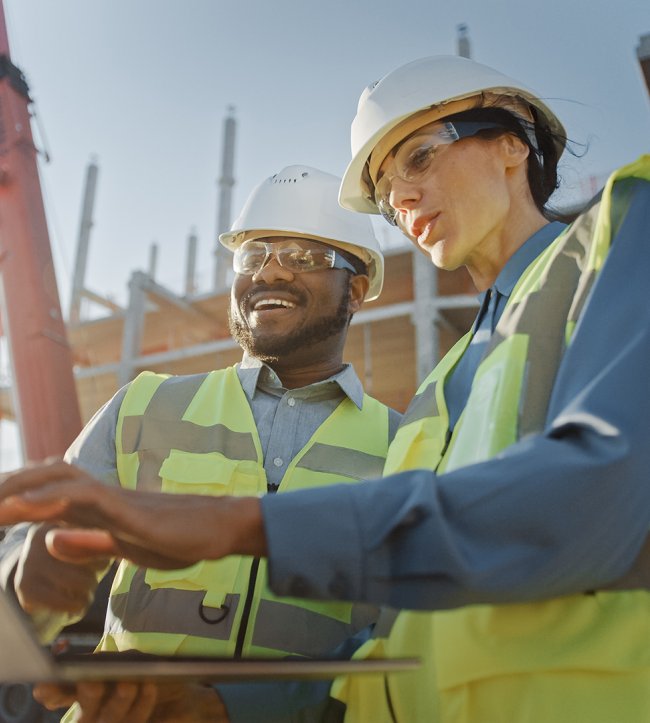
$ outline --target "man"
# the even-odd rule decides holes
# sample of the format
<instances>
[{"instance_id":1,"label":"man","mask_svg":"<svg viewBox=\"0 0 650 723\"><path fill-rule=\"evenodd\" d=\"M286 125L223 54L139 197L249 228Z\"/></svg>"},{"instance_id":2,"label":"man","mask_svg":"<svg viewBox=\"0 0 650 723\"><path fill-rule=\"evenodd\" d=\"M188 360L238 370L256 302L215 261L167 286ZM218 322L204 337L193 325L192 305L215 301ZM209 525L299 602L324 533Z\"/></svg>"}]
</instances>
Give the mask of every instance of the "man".
<instances>
[{"instance_id":1,"label":"man","mask_svg":"<svg viewBox=\"0 0 650 723\"><path fill-rule=\"evenodd\" d=\"M551 222L547 202L557 183L557 163L567 141L561 123L540 97L515 80L467 59L434 56L401 67L364 91L353 126L353 158L341 184L342 205L363 212L380 212L442 269L466 265L484 299L472 331L454 347L425 381L406 414L387 457L386 479L360 486L337 486L259 500L236 498L201 505L196 498L186 498L186 521L168 532L147 530L141 517L171 518L170 500L76 484L51 468L10 480L6 494L42 487L9 502L0 519L67 519L77 523L92 510L92 522L107 532L71 531L50 536L50 548L64 558L110 553L169 567L194 562L197 552L212 560L234 552L267 555L275 593L323 599L365 600L434 614L405 612L378 625L385 635L365 644L362 655L418 653L424 662L420 672L389 675L386 681L341 681L333 693L347 704L346 721L553 723L644 723L650 719L649 594L647 576L626 576L643 547L649 527L650 387L646 382L650 343L650 306L646 290L650 267L650 160L646 156L613 174L601 195L570 228ZM191 509L224 530L220 540L210 540L188 524Z\"/></svg>"},{"instance_id":2,"label":"man","mask_svg":"<svg viewBox=\"0 0 650 723\"><path fill-rule=\"evenodd\" d=\"M121 391L95 416L69 450L66 459L106 483L127 488L216 495L273 493L316 486L343 477L351 483L380 474L399 415L365 394L351 365L343 363L343 351L350 320L366 298L375 299L382 287L383 260L369 220L341 209L337 201L339 178L305 166L289 166L260 184L251 194L233 228L220 239L234 253L234 275L229 316L230 331L245 352L238 367L184 378L145 373ZM113 584L101 650L137 650L161 654L241 656L298 655L317 656L329 652L373 622L377 609L363 605L334 605L277 599L267 587L265 561L233 556L225 561L200 564L180 572L147 570L122 562ZM22 606L29 612L45 608L76 612L95 587L95 569L46 560L43 529L31 528L27 543L15 551L15 589ZM123 704L126 720L136 719L150 699L124 700L119 688L113 698L96 702L114 710ZM183 705L191 713L190 701L207 707L214 691L196 685L187 689ZM81 688L83 716L92 719L94 702ZM234 712L240 691L234 688L225 694ZM70 586L75 592L73 599L64 596ZM54 704L67 702L64 694Z\"/></svg>"}]
</instances>

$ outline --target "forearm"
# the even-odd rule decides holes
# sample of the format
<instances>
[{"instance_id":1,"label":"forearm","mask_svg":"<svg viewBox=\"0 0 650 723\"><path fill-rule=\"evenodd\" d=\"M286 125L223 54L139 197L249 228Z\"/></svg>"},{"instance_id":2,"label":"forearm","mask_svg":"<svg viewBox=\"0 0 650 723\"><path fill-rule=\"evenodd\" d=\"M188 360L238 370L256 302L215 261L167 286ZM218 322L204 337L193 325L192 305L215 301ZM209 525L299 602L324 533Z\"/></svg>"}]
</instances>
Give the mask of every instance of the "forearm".
<instances>
[{"instance_id":1,"label":"forearm","mask_svg":"<svg viewBox=\"0 0 650 723\"><path fill-rule=\"evenodd\" d=\"M256 497L231 497L227 498L215 498L214 513L215 529L219 529L222 525L227 525L229 529L229 535L231 540L229 554L249 555L255 557L266 557L268 552L266 536L260 500ZM219 549L211 556L218 557L223 556L223 551L219 543Z\"/></svg>"}]
</instances>

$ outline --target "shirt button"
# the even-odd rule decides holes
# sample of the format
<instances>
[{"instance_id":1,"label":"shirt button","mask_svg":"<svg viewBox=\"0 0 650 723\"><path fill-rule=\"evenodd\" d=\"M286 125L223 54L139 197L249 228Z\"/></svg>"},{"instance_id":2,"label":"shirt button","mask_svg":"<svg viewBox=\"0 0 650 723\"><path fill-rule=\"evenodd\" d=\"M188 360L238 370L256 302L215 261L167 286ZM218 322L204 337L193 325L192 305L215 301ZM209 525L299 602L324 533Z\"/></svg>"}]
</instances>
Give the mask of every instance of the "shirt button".
<instances>
[{"instance_id":1,"label":"shirt button","mask_svg":"<svg viewBox=\"0 0 650 723\"><path fill-rule=\"evenodd\" d=\"M287 403L290 407L294 407L296 403L295 399L294 398L290 398L287 401Z\"/></svg>"},{"instance_id":2,"label":"shirt button","mask_svg":"<svg viewBox=\"0 0 650 723\"><path fill-rule=\"evenodd\" d=\"M283 461L281 458L277 457L273 460L273 464L277 467L281 467L283 465Z\"/></svg>"}]
</instances>

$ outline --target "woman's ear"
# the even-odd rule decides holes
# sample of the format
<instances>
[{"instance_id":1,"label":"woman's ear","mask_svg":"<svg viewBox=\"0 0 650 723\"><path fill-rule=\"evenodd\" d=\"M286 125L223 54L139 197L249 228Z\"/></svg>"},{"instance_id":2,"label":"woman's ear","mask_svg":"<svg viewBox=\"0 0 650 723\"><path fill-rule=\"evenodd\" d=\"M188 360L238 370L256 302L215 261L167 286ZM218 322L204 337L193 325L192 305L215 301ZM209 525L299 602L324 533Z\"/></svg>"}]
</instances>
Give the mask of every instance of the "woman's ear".
<instances>
[{"instance_id":1,"label":"woman's ear","mask_svg":"<svg viewBox=\"0 0 650 723\"><path fill-rule=\"evenodd\" d=\"M515 167L525 163L530 153L530 148L526 143L516 136L509 133L504 133L499 139L503 157L507 167Z\"/></svg>"}]
</instances>

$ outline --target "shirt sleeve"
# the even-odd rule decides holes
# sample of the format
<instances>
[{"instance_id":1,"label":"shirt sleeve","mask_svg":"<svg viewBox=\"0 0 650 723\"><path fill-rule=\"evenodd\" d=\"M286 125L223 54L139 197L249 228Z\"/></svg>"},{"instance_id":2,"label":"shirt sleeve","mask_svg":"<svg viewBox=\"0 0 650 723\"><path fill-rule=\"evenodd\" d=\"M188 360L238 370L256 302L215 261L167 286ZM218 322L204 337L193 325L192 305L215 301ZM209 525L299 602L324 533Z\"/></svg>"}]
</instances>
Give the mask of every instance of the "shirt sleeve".
<instances>
[{"instance_id":1,"label":"shirt sleeve","mask_svg":"<svg viewBox=\"0 0 650 723\"><path fill-rule=\"evenodd\" d=\"M650 306L647 285L650 274L650 184L645 184L633 200L559 368L543 433L520 440L493 459L438 476L427 470L410 471L360 485L330 487L263 498L262 503L269 548L270 583L276 593L326 599L357 600L411 609L442 609L477 603L521 602L601 588L623 575L633 564L650 527L650 445L647 438L650 427L650 387L647 370L650 357Z\"/></svg>"},{"instance_id":2,"label":"shirt sleeve","mask_svg":"<svg viewBox=\"0 0 650 723\"><path fill-rule=\"evenodd\" d=\"M118 484L115 448L115 430L119 409L127 388L123 388L95 414L66 452L65 460L84 469L90 474L107 484ZM0 586L9 592L14 593L14 575L30 528L30 524L19 524L8 529L4 538L0 543ZM32 615L32 620L41 640L48 641L54 638L62 628L78 620L80 616L43 610Z\"/></svg>"},{"instance_id":3,"label":"shirt sleeve","mask_svg":"<svg viewBox=\"0 0 650 723\"><path fill-rule=\"evenodd\" d=\"M119 390L113 397L97 411L68 449L65 455L65 461L80 467L97 479L107 484L119 486L116 458L115 436L119 410L127 390L128 385Z\"/></svg>"}]
</instances>

